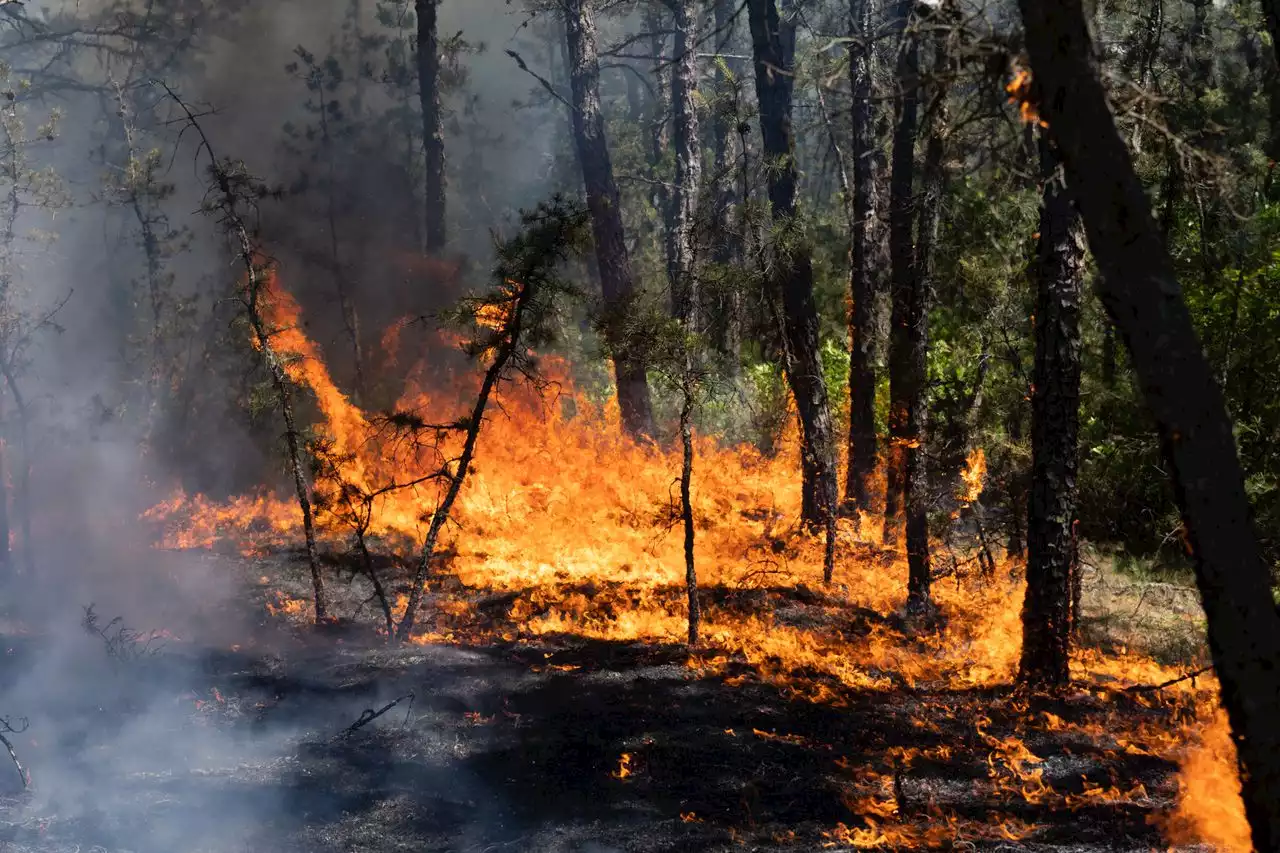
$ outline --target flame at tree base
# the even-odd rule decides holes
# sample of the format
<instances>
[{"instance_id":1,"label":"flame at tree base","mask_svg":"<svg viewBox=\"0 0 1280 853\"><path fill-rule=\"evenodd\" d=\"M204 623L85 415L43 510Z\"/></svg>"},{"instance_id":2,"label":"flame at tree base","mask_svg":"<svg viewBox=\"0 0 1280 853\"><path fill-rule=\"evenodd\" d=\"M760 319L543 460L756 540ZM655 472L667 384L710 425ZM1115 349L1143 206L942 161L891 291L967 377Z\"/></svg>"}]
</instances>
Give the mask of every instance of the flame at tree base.
<instances>
[{"instance_id":1,"label":"flame at tree base","mask_svg":"<svg viewBox=\"0 0 1280 853\"><path fill-rule=\"evenodd\" d=\"M474 467L463 488L434 577L454 576L463 589L434 595L414 642L489 642L565 634L602 640L682 645L685 635L683 542L675 531L679 508L673 484L682 464L678 454L622 438L616 401L597 402L574 386L567 363L546 357L541 365L551 393L516 384L500 385L479 439ZM744 678L738 664L799 700L841 704L849 691L890 691L920 687L964 689L1009 684L1016 670L1021 634L1022 581L1000 566L991 578L938 582L934 593L947 623L944 632L916 635L893 616L905 599L907 569L902 556L879 548L875 519L839 522L835 587L816 594L805 586L821 583L822 543L794 530L800 507L798 449L793 431L774 456L697 437L692 496L699 580L705 599L702 646L688 654L689 668L734 683ZM446 425L456 423L474 379L443 394L430 394L413 378L397 404L398 419L377 418L353 405L331 379L315 345L302 334L297 304L271 278L266 311L293 382L312 391L321 421L316 427L335 476L315 484L318 530L332 548L345 549L355 531L411 557L440 495L433 474L456 455L460 437ZM283 548L300 540L299 507L287 498L265 492L223 503L178 493L145 514L162 529L160 548L212 548L229 541L245 554ZM1210 840L1227 850L1247 849L1237 776L1222 746L1220 717L1214 718L1204 745L1184 762L1178 811L1161 824L1171 840ZM1057 794L1041 779L1040 759L1013 735L988 741L993 782L1010 797L1031 802L1059 797L1064 807L1143 800L1145 790L1094 786L1073 799ZM962 831L956 818L938 814L942 835L895 821L879 800L862 798L866 826L831 830L829 844L931 846ZM1123 753L1172 755L1182 749L1188 734L1172 722L1136 725L1119 716L1084 732ZM1082 684L1166 682L1179 674L1147 658L1078 650L1072 670ZM1203 679L1198 690L1181 684L1150 700L1186 706L1205 718L1217 704L1213 684ZM480 618L468 590L516 592L500 620ZM987 829L964 828L965 837L1024 838L1034 829L1011 818ZM965 471L963 502L978 500L986 459L975 450ZM302 621L307 611L302 600L278 597L268 605L272 615ZM782 617L799 594L811 617L793 622ZM1212 821L1202 811L1207 801L1239 818ZM367 514L355 513L351 495L368 496ZM393 605L398 617L406 603L402 594Z\"/></svg>"}]
</instances>

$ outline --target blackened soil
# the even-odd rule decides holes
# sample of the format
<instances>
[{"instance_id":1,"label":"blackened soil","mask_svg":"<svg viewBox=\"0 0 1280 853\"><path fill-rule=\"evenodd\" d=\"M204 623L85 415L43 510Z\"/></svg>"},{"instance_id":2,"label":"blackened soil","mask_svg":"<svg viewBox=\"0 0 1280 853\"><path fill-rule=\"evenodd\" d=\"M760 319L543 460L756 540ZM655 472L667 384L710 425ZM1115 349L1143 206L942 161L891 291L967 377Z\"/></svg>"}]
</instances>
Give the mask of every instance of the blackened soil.
<instances>
[{"instance_id":1,"label":"blackened soil","mask_svg":"<svg viewBox=\"0 0 1280 853\"><path fill-rule=\"evenodd\" d=\"M871 778L893 779L894 821L921 827L950 815L958 826L950 845L971 849L1144 850L1164 846L1148 817L1169 804L1172 764L1107 748L1070 732L1027 727L1028 713L1042 709L1075 724L1110 718L1119 706L1086 693L1037 708L999 691L842 692L840 705L803 702L760 678L705 677L688 667L685 649L602 642L569 636L484 646L435 645L387 651L363 623L320 632L289 628L263 615L241 645L171 642L155 655L110 660L97 639L7 635L0 675L0 712L30 717L30 729L10 737L32 772L33 788L23 792L16 773L0 762L0 851L184 853L243 851L485 851L690 851L851 849L831 833L837 825L868 827L853 790ZM1058 794L1079 793L1087 781L1126 790L1141 782L1148 794L1128 803L1069 808L1058 795L1033 803L992 778L991 745L977 730L992 738L1016 734L1042 759L1042 777ZM1018 842L969 830L1012 820L1037 827ZM894 761L895 746L929 755L905 766ZM1119 711L1132 717L1161 714L1136 703ZM390 705L389 710L352 732L351 724Z\"/></svg>"}]
</instances>

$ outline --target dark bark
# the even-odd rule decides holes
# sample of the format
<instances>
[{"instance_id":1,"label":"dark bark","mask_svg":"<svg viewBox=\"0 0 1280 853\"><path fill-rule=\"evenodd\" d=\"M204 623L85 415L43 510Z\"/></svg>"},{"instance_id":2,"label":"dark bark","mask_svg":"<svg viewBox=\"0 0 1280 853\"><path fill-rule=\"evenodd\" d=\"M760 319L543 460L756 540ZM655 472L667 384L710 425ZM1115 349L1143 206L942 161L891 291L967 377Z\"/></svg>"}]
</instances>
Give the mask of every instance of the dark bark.
<instances>
[{"instance_id":1,"label":"dark bark","mask_svg":"<svg viewBox=\"0 0 1280 853\"><path fill-rule=\"evenodd\" d=\"M1274 195L1280 183L1276 178L1277 169L1280 169L1280 0L1261 0L1266 27L1270 37L1272 48L1269 62L1265 63L1266 70L1264 74L1269 102L1269 133L1265 150L1269 161L1265 185L1268 195Z\"/></svg>"},{"instance_id":2,"label":"dark bark","mask_svg":"<svg viewBox=\"0 0 1280 853\"><path fill-rule=\"evenodd\" d=\"M922 177L923 195L920 205L912 286L907 302L908 363L902 372L905 383L903 398L907 410L906 443L904 448L903 499L906 528L906 548L909 568L908 591L908 608L920 612L932 610L928 517L928 483L927 456L929 385L928 379L929 317L933 299L933 255L941 213L941 204L946 182L944 159L945 89L939 83L934 90ZM934 69L940 80L946 69L945 34L938 36Z\"/></svg>"},{"instance_id":3,"label":"dark bark","mask_svg":"<svg viewBox=\"0 0 1280 853\"><path fill-rule=\"evenodd\" d=\"M797 170L792 119L796 30L794 22L779 15L777 0L748 0L747 6L751 33L764 156L769 160L768 193L779 243L770 287L780 299L785 371L799 413L802 430L802 521L815 527L825 527L829 515L834 512L838 491L833 428L819 354L819 321L813 289L814 277L811 253L796 223L796 196Z\"/></svg>"},{"instance_id":4,"label":"dark bark","mask_svg":"<svg viewBox=\"0 0 1280 853\"><path fill-rule=\"evenodd\" d=\"M741 87L742 69L740 60L723 57L715 64L714 81L716 97L723 99L727 90L735 92L735 110L721 102L713 112L712 123L713 168L715 177L713 221L715 225L713 257L723 268L743 261L745 234L736 219L741 195L736 186L736 171L732 162L732 137L735 132L733 118L737 113L737 93ZM708 318L708 332L720 352L726 356L726 371L735 376L740 366L743 318L743 289L730 278L719 289L714 309ZM714 9L715 44L718 54L726 54L734 38L737 4L732 0L715 0ZM745 147L741 157L747 157Z\"/></svg>"},{"instance_id":5,"label":"dark bark","mask_svg":"<svg viewBox=\"0 0 1280 853\"><path fill-rule=\"evenodd\" d=\"M425 247L428 253L437 253L443 250L447 241L445 154L442 121L440 91L440 55L437 26L438 0L415 0L417 23L417 56L420 104L423 127L423 142L425 154Z\"/></svg>"},{"instance_id":6,"label":"dark bark","mask_svg":"<svg viewBox=\"0 0 1280 853\"><path fill-rule=\"evenodd\" d=\"M920 81L919 76L919 35L909 22L898 60L897 72L896 121L893 136L891 159L889 226L892 310L889 341L890 408L888 418L889 448L885 502L884 539L887 545L897 543L906 482L906 452L910 439L909 419L911 371L911 300L917 277L914 232L916 221L915 176L916 169L915 148L919 130ZM898 15L905 20L911 16L912 0L899 3Z\"/></svg>"},{"instance_id":7,"label":"dark bark","mask_svg":"<svg viewBox=\"0 0 1280 853\"><path fill-rule=\"evenodd\" d=\"M1090 249L1101 271L1101 299L1124 339L1145 400L1157 424L1165 455L1170 465L1207 620L1209 644L1240 759L1244 801L1256 850L1280 851L1280 703L1280 617L1272 598L1270 573L1255 530L1225 402L1200 345L1169 254L1158 232L1147 198L1109 110L1081 0L1020 0L1030 58L1037 80L1040 107L1059 152L1086 229Z\"/></svg>"},{"instance_id":8,"label":"dark bark","mask_svg":"<svg viewBox=\"0 0 1280 853\"><path fill-rule=\"evenodd\" d=\"M850 150L852 187L852 210L850 258L850 309L849 328L850 366L849 381L850 405L847 473L844 497L851 510L868 511L871 506L871 485L878 459L878 450L875 417L876 378L875 363L875 301L881 288L880 265L875 263L875 245L878 238L877 154L875 141L876 105L874 98L874 55L872 47L875 0L850 0L851 37L849 58L852 99L852 134Z\"/></svg>"},{"instance_id":9,"label":"dark bark","mask_svg":"<svg viewBox=\"0 0 1280 853\"><path fill-rule=\"evenodd\" d=\"M1117 355L1115 331L1110 322L1106 322L1103 332L1101 373L1104 386L1109 390L1114 389L1117 372Z\"/></svg>"},{"instance_id":10,"label":"dark bark","mask_svg":"<svg viewBox=\"0 0 1280 853\"><path fill-rule=\"evenodd\" d=\"M682 447L682 467L680 483L681 497L681 514L684 536L684 554L686 573L687 611L687 639L690 646L698 645L701 618L694 551L695 539L695 529L691 498L691 487L694 453L692 438L692 418L694 394L691 384L691 364L686 363L686 375L683 387L683 400L680 416L680 427Z\"/></svg>"},{"instance_id":11,"label":"dark bark","mask_svg":"<svg viewBox=\"0 0 1280 853\"><path fill-rule=\"evenodd\" d=\"M624 430L633 437L652 436L653 420L643 357L626 333L625 315L635 293L631 266L625 240L620 201L605 133L599 94L599 67L596 29L588 0L565 0L564 17L573 105L572 116L575 141L585 185L587 205L591 216L598 270L606 309L606 331L613 354L618 398Z\"/></svg>"},{"instance_id":12,"label":"dark bark","mask_svg":"<svg viewBox=\"0 0 1280 853\"><path fill-rule=\"evenodd\" d=\"M1023 636L1019 680L1037 687L1062 687L1068 683L1075 571L1074 520L1076 509L1076 485L1081 364L1080 318L1084 261L1083 237L1074 205L1058 173L1058 161L1043 135L1040 142L1044 186L1035 277L1037 290L1035 314L1036 345L1032 407L1032 477L1028 516L1027 584L1022 612Z\"/></svg>"}]
</instances>

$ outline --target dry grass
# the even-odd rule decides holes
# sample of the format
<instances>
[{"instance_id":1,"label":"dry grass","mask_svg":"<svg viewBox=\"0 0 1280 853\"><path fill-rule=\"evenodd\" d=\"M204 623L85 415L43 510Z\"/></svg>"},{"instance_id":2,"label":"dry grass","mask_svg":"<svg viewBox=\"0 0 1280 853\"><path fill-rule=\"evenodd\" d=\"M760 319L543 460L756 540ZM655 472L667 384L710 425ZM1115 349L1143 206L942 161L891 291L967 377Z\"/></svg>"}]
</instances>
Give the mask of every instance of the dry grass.
<instances>
[{"instance_id":1,"label":"dry grass","mask_svg":"<svg viewBox=\"0 0 1280 853\"><path fill-rule=\"evenodd\" d=\"M1180 583L1121 569L1119 561L1115 556L1091 549L1082 554L1083 585L1081 643L1107 650L1121 648L1149 655L1162 663L1193 668L1208 664L1204 614L1197 588L1191 583Z\"/></svg>"}]
</instances>

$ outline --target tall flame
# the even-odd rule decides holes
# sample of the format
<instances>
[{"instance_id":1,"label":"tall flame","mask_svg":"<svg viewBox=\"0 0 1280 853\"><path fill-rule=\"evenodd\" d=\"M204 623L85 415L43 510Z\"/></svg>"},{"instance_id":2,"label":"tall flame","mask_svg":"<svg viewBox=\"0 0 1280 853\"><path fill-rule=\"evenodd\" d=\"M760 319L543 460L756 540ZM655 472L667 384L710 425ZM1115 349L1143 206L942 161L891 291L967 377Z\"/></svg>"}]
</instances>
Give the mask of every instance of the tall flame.
<instances>
[{"instance_id":1,"label":"tall flame","mask_svg":"<svg viewBox=\"0 0 1280 853\"><path fill-rule=\"evenodd\" d=\"M622 438L616 400L601 401L576 386L566 361L546 356L540 363L553 395L514 382L498 388L442 551L450 555L448 569L465 587L514 592L503 629L480 628L468 600L441 596L417 641L449 641L493 629L505 640L562 632L603 639L682 643L685 634L683 541L671 533L677 515L670 489L680 454ZM889 619L850 629L846 617L815 627L782 622L767 608L746 612L709 601L704 610L704 647L690 656L688 666L706 674L726 673L735 658L797 699L840 703L842 689L877 690L927 684L966 688L1008 683L1016 671L1021 635L1021 582L1002 572L980 582L938 583L933 593L949 619L946 632L905 638ZM343 480L370 496L391 483L418 485L385 491L372 500L368 532L403 544L419 542L438 495L430 475L456 455L460 435L452 429L478 381L462 377L444 391L427 392L423 365L410 376L397 405L418 426L411 437L358 408L334 383L315 343L305 335L297 302L271 276L263 308L291 380L313 393L320 418L315 426ZM728 593L793 589L821 578L822 542L799 533L798 441L793 424L773 456L747 446L726 447L707 436L694 437L698 462L692 495L699 582ZM300 525L293 501L266 493L221 504L181 493L149 510L147 517L166 526L163 547L210 547L226 538L251 551L297 541ZM1239 812L1238 777L1216 720L1183 765L1180 808L1164 827L1171 838L1213 839L1228 849L1247 837L1237 821L1208 820L1209 802ZM848 603L883 614L900 607L906 590L906 560L880 552L874 524L841 519L838 529L836 583L820 605L833 611ZM1019 735L996 738L979 729L989 748L990 782L1012 797L1032 803L1057 797L1066 808L1097 801L1135 802L1146 792L1086 786L1085 793L1061 797L1044 781L1040 759ZM1174 723L1139 723L1121 716L1089 733L1121 753L1169 755L1181 748L1185 735ZM1085 680L1160 683L1178 674L1148 658L1081 649L1073 657L1073 675ZM935 836L895 823L879 787L864 796L877 821L864 828L839 827L827 836L832 844L931 843ZM350 535L331 484L317 482L319 534L337 541ZM987 460L979 448L968 455L960 498L969 504L981 496ZM1217 699L1203 681L1197 690L1182 684L1163 693L1202 710ZM1003 839L1025 837L1030 828L1010 818L994 829L965 826L965 833L993 832ZM269 609L287 619L303 608L277 595ZM957 817L939 814L940 838L958 831ZM482 326L501 322L501 314L490 310L477 318ZM620 779L635 771L626 754L615 771Z\"/></svg>"}]
</instances>

